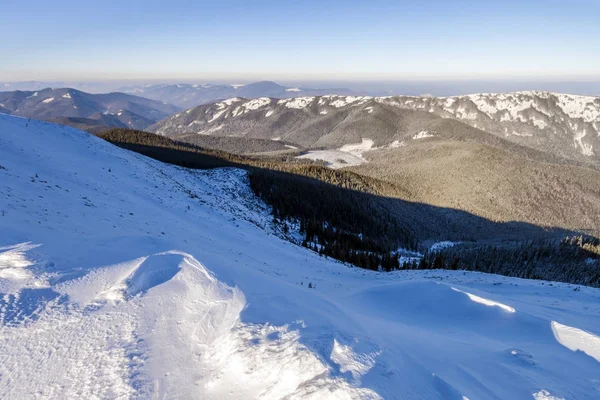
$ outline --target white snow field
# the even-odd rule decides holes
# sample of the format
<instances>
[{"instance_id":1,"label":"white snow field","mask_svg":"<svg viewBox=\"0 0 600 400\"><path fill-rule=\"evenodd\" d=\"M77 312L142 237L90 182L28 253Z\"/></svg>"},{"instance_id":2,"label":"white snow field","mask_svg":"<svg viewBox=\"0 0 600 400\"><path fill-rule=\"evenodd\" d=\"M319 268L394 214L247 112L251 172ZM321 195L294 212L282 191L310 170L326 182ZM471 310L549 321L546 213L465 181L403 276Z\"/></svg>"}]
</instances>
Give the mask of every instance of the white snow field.
<instances>
[{"instance_id":1,"label":"white snow field","mask_svg":"<svg viewBox=\"0 0 600 400\"><path fill-rule=\"evenodd\" d=\"M365 159L358 155L346 151L336 150L316 150L312 151L309 151L305 154L295 157L299 159L310 159L316 161L320 160L324 161L325 165L326 166L333 169L337 169L346 167L359 165L366 162Z\"/></svg>"},{"instance_id":2,"label":"white snow field","mask_svg":"<svg viewBox=\"0 0 600 400\"><path fill-rule=\"evenodd\" d=\"M118 148L79 130L0 114L0 399L44 398L285 399L600 399L600 290L569 285L457 271L408 271L383 274L357 269L322 257L276 236L267 208L251 194L244 171L233 169L194 171L164 164Z\"/></svg>"},{"instance_id":3,"label":"white snow field","mask_svg":"<svg viewBox=\"0 0 600 400\"><path fill-rule=\"evenodd\" d=\"M373 140L363 137L361 143L345 145L336 150L317 150L309 151L305 154L295 157L299 159L309 159L317 161L320 160L324 161L326 166L333 169L337 169L346 167L359 165L367 162L362 153L377 149L373 147L374 143Z\"/></svg>"}]
</instances>

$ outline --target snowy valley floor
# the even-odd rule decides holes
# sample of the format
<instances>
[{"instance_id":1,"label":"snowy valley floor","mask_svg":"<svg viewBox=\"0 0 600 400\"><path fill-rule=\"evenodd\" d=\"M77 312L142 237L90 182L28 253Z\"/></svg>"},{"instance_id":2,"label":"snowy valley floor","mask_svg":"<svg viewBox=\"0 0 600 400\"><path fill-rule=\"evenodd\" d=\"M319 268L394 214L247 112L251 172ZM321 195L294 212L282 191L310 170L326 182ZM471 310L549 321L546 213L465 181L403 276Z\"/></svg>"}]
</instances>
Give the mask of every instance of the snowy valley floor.
<instances>
[{"instance_id":1,"label":"snowy valley floor","mask_svg":"<svg viewBox=\"0 0 600 400\"><path fill-rule=\"evenodd\" d=\"M424 399L600 399L600 290L569 285L455 271L409 271L386 274L351 268L280 239L271 231L268 210L252 196L243 170L192 171L168 165L123 150L75 129L0 115L0 398L92 398L247 399L255 398Z\"/></svg>"}]
</instances>

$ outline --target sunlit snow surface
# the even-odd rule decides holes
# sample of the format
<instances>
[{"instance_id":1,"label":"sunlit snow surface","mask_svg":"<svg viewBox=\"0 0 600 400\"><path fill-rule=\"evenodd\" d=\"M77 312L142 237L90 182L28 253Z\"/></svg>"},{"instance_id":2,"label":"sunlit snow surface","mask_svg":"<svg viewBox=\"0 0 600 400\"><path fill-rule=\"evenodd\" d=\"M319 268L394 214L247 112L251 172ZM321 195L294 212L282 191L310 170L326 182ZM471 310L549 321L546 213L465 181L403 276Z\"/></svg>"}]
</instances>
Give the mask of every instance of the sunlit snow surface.
<instances>
[{"instance_id":1,"label":"sunlit snow surface","mask_svg":"<svg viewBox=\"0 0 600 400\"><path fill-rule=\"evenodd\" d=\"M251 194L244 171L236 170L192 171L163 164L115 147L83 132L0 114L0 398L118 398L297 399L301 398L476 399L597 399L600 395L600 362L596 361L600 319L600 290L585 288L575 292L571 286L457 271L411 271L386 274L356 269L321 257L275 236L268 209Z\"/></svg>"},{"instance_id":2,"label":"sunlit snow surface","mask_svg":"<svg viewBox=\"0 0 600 400\"><path fill-rule=\"evenodd\" d=\"M554 321L551 324L556 340L572 351L581 351L600 362L600 337L591 333L572 327L564 325Z\"/></svg>"},{"instance_id":3,"label":"sunlit snow surface","mask_svg":"<svg viewBox=\"0 0 600 400\"><path fill-rule=\"evenodd\" d=\"M477 303L482 304L489 306L493 306L498 307L510 313L514 313L516 310L512 307L489 299L483 298L461 290L455 288L451 288L454 290L458 292L463 293L468 296L471 300Z\"/></svg>"},{"instance_id":4,"label":"sunlit snow surface","mask_svg":"<svg viewBox=\"0 0 600 400\"><path fill-rule=\"evenodd\" d=\"M364 154L370 151L380 150L383 148L391 149L403 146L404 144L398 141L395 141L384 147L374 147L374 140L367 138L361 138L361 143L349 144L343 146L338 149L324 150L311 150L295 158L302 159L310 159L316 161L323 161L327 167L335 169L359 165L367 162Z\"/></svg>"}]
</instances>

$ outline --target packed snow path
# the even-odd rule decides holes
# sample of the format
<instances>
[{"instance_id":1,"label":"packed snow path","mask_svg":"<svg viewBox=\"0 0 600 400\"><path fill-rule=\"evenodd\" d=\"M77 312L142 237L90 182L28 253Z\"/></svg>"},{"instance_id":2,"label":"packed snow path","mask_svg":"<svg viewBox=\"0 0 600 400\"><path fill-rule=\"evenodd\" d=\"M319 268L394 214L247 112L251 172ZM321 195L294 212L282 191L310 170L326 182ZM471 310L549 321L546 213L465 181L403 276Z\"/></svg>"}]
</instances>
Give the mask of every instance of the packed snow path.
<instances>
[{"instance_id":1,"label":"packed snow path","mask_svg":"<svg viewBox=\"0 0 600 400\"><path fill-rule=\"evenodd\" d=\"M0 398L238 398L495 399L596 399L600 397L600 290L567 285L455 271L413 271L385 274L359 270L322 257L276 237L267 208L251 194L243 170L192 171L163 164L115 147L85 133L54 125L0 114Z\"/></svg>"}]
</instances>

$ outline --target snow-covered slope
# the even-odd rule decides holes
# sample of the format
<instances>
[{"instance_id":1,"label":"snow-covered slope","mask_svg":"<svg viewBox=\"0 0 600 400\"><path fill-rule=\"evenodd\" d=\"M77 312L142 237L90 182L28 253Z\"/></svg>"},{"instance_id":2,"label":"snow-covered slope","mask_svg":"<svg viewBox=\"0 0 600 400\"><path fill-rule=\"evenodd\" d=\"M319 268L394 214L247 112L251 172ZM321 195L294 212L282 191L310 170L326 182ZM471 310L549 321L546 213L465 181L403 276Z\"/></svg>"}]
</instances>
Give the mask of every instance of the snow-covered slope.
<instances>
[{"instance_id":1,"label":"snow-covered slope","mask_svg":"<svg viewBox=\"0 0 600 400\"><path fill-rule=\"evenodd\" d=\"M414 271L389 274L368 272L328 260L273 235L267 210L250 192L243 170L193 171L167 165L115 147L85 133L64 127L0 114L0 398L259 398L517 399L596 399L600 394L600 290L585 288L575 292L569 285L520 280L475 273L436 271Z\"/></svg>"}]
</instances>

